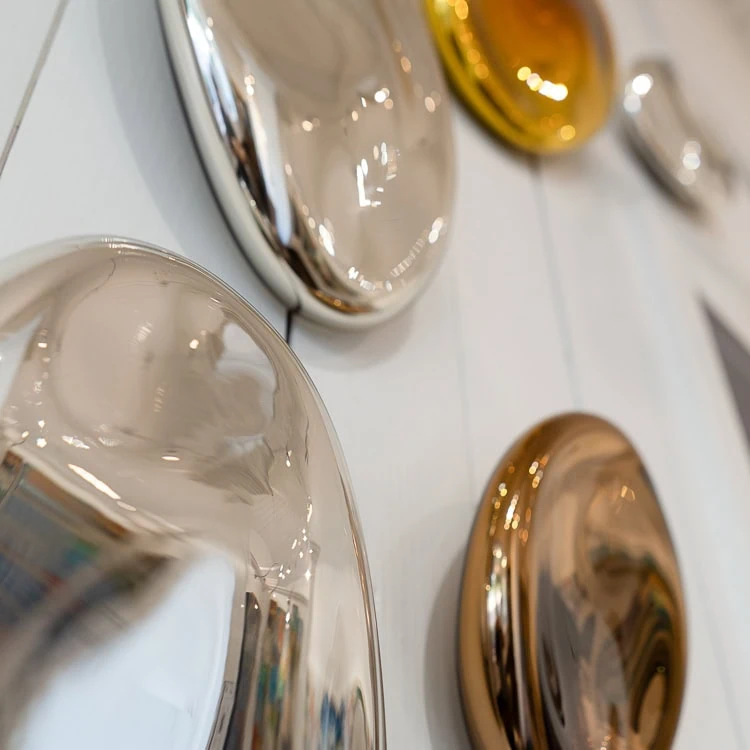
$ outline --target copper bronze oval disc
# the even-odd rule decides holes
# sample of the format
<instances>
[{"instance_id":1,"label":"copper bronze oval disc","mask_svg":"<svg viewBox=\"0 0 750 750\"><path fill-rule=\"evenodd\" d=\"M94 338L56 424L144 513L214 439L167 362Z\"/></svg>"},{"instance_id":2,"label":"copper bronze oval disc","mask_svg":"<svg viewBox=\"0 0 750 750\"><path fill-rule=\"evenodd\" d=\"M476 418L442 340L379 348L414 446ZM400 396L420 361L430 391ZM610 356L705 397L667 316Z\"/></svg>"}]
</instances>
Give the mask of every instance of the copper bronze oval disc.
<instances>
[{"instance_id":1,"label":"copper bronze oval disc","mask_svg":"<svg viewBox=\"0 0 750 750\"><path fill-rule=\"evenodd\" d=\"M615 427L598 418L576 413L551 419L524 435L501 460L484 495L468 547L461 600L459 651L462 698L471 736L477 748L571 748L669 748L675 732L683 696L686 660L685 614L678 566L671 539L652 484L634 447Z\"/></svg>"}]
</instances>

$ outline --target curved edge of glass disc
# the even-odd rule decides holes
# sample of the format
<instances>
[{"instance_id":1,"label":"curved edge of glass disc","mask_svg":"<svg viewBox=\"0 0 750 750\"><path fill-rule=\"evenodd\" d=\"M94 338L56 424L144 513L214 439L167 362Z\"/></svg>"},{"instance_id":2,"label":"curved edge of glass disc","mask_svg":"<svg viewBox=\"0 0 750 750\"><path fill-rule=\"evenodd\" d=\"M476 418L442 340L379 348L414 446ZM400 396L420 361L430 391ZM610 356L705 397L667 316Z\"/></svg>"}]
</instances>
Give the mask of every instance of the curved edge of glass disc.
<instances>
[{"instance_id":1,"label":"curved edge of glass disc","mask_svg":"<svg viewBox=\"0 0 750 750\"><path fill-rule=\"evenodd\" d=\"M367 560L347 471L327 413L300 362L274 330L235 291L190 261L161 249L125 239L87 237L60 241L24 251L0 265L0 746L17 748L60 747L161 750L165 747L215 750L251 746L296 750L339 743L366 750L383 750L386 742L377 629Z\"/></svg>"}]
</instances>

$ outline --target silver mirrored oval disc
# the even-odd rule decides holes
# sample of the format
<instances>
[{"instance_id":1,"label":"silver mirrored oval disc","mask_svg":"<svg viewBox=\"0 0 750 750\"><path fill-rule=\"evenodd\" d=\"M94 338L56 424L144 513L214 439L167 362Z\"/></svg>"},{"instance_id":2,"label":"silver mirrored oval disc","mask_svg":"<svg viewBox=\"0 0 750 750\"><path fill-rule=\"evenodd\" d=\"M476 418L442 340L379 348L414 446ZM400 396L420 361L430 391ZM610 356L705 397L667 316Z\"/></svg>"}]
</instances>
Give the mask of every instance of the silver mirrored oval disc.
<instances>
[{"instance_id":1,"label":"silver mirrored oval disc","mask_svg":"<svg viewBox=\"0 0 750 750\"><path fill-rule=\"evenodd\" d=\"M444 81L419 3L348 0L160 0L161 17L175 74L203 162L225 214L250 262L285 304L322 323L339 327L363 327L386 319L409 303L431 278L442 255L453 195L452 130Z\"/></svg>"},{"instance_id":2,"label":"silver mirrored oval disc","mask_svg":"<svg viewBox=\"0 0 750 750\"><path fill-rule=\"evenodd\" d=\"M731 189L733 170L727 156L693 114L672 67L667 61L645 59L635 64L624 90L622 104L626 134L638 154L645 164L673 196L694 209L709 210L725 201Z\"/></svg>"},{"instance_id":3,"label":"silver mirrored oval disc","mask_svg":"<svg viewBox=\"0 0 750 750\"><path fill-rule=\"evenodd\" d=\"M0 747L21 750L305 749L332 746L378 750L385 747L378 644L367 563L347 475L328 417L305 372L284 342L235 292L191 262L134 242L115 239L83 239L25 251L0 267Z\"/></svg>"}]
</instances>

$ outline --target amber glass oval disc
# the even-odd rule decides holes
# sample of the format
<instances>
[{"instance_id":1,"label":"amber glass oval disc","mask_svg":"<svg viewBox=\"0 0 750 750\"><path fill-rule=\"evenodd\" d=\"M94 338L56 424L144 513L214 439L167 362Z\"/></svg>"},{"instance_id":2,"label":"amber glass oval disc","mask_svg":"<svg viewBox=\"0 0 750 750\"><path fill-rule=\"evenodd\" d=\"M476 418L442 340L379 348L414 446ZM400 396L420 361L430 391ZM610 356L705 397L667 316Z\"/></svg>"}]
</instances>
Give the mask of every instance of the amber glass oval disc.
<instances>
[{"instance_id":1,"label":"amber glass oval disc","mask_svg":"<svg viewBox=\"0 0 750 750\"><path fill-rule=\"evenodd\" d=\"M563 151L580 146L607 121L614 90L614 53L605 20L596 0L426 0L428 16L447 71L455 87L471 109L491 130L517 148L536 153L549 153Z\"/></svg>"}]
</instances>

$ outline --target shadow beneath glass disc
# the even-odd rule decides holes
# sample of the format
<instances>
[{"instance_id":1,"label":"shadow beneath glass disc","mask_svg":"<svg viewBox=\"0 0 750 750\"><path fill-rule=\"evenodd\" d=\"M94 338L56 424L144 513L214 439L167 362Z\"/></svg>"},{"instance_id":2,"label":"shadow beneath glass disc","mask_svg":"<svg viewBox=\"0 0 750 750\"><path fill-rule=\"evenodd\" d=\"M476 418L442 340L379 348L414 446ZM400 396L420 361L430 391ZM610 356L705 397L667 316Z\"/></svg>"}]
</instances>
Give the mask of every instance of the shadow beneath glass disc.
<instances>
[{"instance_id":1,"label":"shadow beneath glass disc","mask_svg":"<svg viewBox=\"0 0 750 750\"><path fill-rule=\"evenodd\" d=\"M330 330L316 323L307 320L297 314L294 319L291 341L293 348L298 349L305 362L314 366L317 362L327 367L338 364L334 369L363 370L384 362L392 357L408 343L410 330L413 324L414 308L410 307L392 319L373 328L359 331ZM310 345L314 341L314 348Z\"/></svg>"},{"instance_id":2,"label":"shadow beneath glass disc","mask_svg":"<svg viewBox=\"0 0 750 750\"><path fill-rule=\"evenodd\" d=\"M467 485L459 476L440 489L431 488L432 505L413 512L401 511L411 519L408 525L401 522L370 536L374 578L379 591L377 615L381 640L386 708L390 742L394 747L427 748L434 750L471 750L460 701L457 665L456 631L464 553L474 510L472 501L455 503L447 498L466 492ZM375 530L379 524L371 523L369 528Z\"/></svg>"},{"instance_id":3,"label":"shadow beneath glass disc","mask_svg":"<svg viewBox=\"0 0 750 750\"><path fill-rule=\"evenodd\" d=\"M425 692L425 702L431 745L434 750L459 750L472 748L466 732L459 691L457 651L457 633L460 590L464 561L463 548L449 565L435 599L426 639L424 676Z\"/></svg>"}]
</instances>

